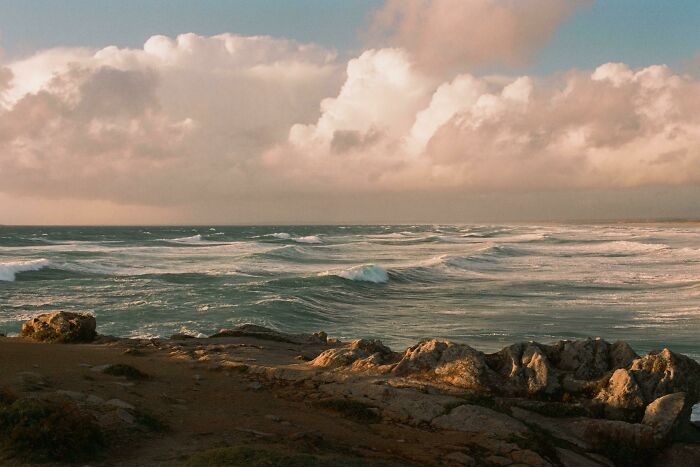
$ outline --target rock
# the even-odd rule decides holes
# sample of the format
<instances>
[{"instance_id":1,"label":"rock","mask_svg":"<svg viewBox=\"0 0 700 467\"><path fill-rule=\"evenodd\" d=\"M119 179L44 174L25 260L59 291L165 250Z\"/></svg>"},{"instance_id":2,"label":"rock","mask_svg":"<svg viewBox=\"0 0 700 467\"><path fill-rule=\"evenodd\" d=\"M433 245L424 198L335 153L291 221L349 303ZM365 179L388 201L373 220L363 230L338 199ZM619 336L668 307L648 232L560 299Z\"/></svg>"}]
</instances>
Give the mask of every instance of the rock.
<instances>
[{"instance_id":1,"label":"rock","mask_svg":"<svg viewBox=\"0 0 700 467\"><path fill-rule=\"evenodd\" d=\"M135 408L134 406L126 402L119 399L111 399L106 402L105 401L105 405L111 406L123 409L134 410Z\"/></svg>"},{"instance_id":2,"label":"rock","mask_svg":"<svg viewBox=\"0 0 700 467\"><path fill-rule=\"evenodd\" d=\"M105 400L98 396L91 394L86 397L85 401L87 404L94 405L101 405L105 403Z\"/></svg>"},{"instance_id":3,"label":"rock","mask_svg":"<svg viewBox=\"0 0 700 467\"><path fill-rule=\"evenodd\" d=\"M262 389L263 385L259 382L251 382L247 387L252 390L256 391Z\"/></svg>"},{"instance_id":4,"label":"rock","mask_svg":"<svg viewBox=\"0 0 700 467\"><path fill-rule=\"evenodd\" d=\"M647 406L644 415L642 423L653 428L656 439L660 441L669 437L672 432L682 424L689 421L691 406L686 403L686 393L679 392L660 397Z\"/></svg>"},{"instance_id":5,"label":"rock","mask_svg":"<svg viewBox=\"0 0 700 467\"><path fill-rule=\"evenodd\" d=\"M522 343L509 346L494 354L486 356L486 360L490 368L502 376L503 381L494 385L495 390L502 393L534 395L543 394L552 395L560 390L560 385L547 356L540 344L532 343Z\"/></svg>"},{"instance_id":6,"label":"rock","mask_svg":"<svg viewBox=\"0 0 700 467\"><path fill-rule=\"evenodd\" d=\"M538 454L531 450L518 450L510 453L510 456L513 461L519 464L523 464L532 467L551 467L551 464L545 460Z\"/></svg>"},{"instance_id":7,"label":"rock","mask_svg":"<svg viewBox=\"0 0 700 467\"><path fill-rule=\"evenodd\" d=\"M251 324L244 324L231 329L223 329L209 337L211 338L230 337L249 337L264 340L297 344L326 344L326 337L320 333L312 334L292 334L284 333L260 326Z\"/></svg>"},{"instance_id":8,"label":"rock","mask_svg":"<svg viewBox=\"0 0 700 467\"><path fill-rule=\"evenodd\" d=\"M512 464L513 462L508 458L506 458L501 456L491 455L493 456L486 457L484 460L488 462L490 464L500 466L508 466Z\"/></svg>"},{"instance_id":9,"label":"rock","mask_svg":"<svg viewBox=\"0 0 700 467\"><path fill-rule=\"evenodd\" d=\"M62 343L90 342L94 340L96 336L96 319L91 315L59 311L43 314L25 322L20 332L20 336L34 339L38 341Z\"/></svg>"},{"instance_id":10,"label":"rock","mask_svg":"<svg viewBox=\"0 0 700 467\"><path fill-rule=\"evenodd\" d=\"M667 349L657 352L652 352L645 356L634 361L629 369L642 390L645 402L649 403L662 396L679 392L685 392L688 399L687 403L692 405L700 400L700 364L686 356L674 353Z\"/></svg>"},{"instance_id":11,"label":"rock","mask_svg":"<svg viewBox=\"0 0 700 467\"><path fill-rule=\"evenodd\" d=\"M568 429L575 435L589 443L596 450L605 450L610 448L610 446L623 446L632 451L639 451L648 449L654 446L654 432L652 428L646 425L637 423L633 424L621 421L596 419L584 419L572 420L568 425Z\"/></svg>"},{"instance_id":12,"label":"rock","mask_svg":"<svg viewBox=\"0 0 700 467\"><path fill-rule=\"evenodd\" d=\"M313 366L330 369L352 366L356 369L369 369L386 364L394 358L395 354L378 340L372 340L363 339L356 340L340 348L330 349L323 352L311 362Z\"/></svg>"},{"instance_id":13,"label":"rock","mask_svg":"<svg viewBox=\"0 0 700 467\"><path fill-rule=\"evenodd\" d=\"M571 424L571 419L560 419L548 417L525 410L519 407L512 407L511 412L514 417L545 432L551 437L565 441L569 444L574 445L582 449L591 449L591 445L580 437L580 433L575 434L570 430Z\"/></svg>"},{"instance_id":14,"label":"rock","mask_svg":"<svg viewBox=\"0 0 700 467\"><path fill-rule=\"evenodd\" d=\"M467 345L454 343L446 340L434 339L424 341L407 349L392 371L396 376L406 376L419 377L434 382L439 382L462 388L480 391L488 389L490 370L486 364L483 353L477 351Z\"/></svg>"},{"instance_id":15,"label":"rock","mask_svg":"<svg viewBox=\"0 0 700 467\"><path fill-rule=\"evenodd\" d=\"M175 334L171 335L169 339L172 340L186 340L193 339L196 337L188 334L177 333L179 334Z\"/></svg>"},{"instance_id":16,"label":"rock","mask_svg":"<svg viewBox=\"0 0 700 467\"><path fill-rule=\"evenodd\" d=\"M449 414L437 417L431 423L432 427L448 430L489 434L493 436L501 436L505 437L517 434L523 434L528 432L528 428L521 422L505 414L483 407L471 405L462 405L452 410Z\"/></svg>"},{"instance_id":17,"label":"rock","mask_svg":"<svg viewBox=\"0 0 700 467\"><path fill-rule=\"evenodd\" d=\"M602 463L570 450L558 447L556 451L559 461L564 467L599 467L608 465L613 466L613 463Z\"/></svg>"},{"instance_id":18,"label":"rock","mask_svg":"<svg viewBox=\"0 0 700 467\"><path fill-rule=\"evenodd\" d=\"M605 413L608 418L632 421L638 420L642 410L645 404L642 392L639 386L630 371L626 369L618 369L612 375L607 385L595 398L605 404Z\"/></svg>"},{"instance_id":19,"label":"rock","mask_svg":"<svg viewBox=\"0 0 700 467\"><path fill-rule=\"evenodd\" d=\"M602 377L606 373L611 370L627 367L637 356L628 344L620 341L610 344L603 340L589 338L584 340L572 341L560 341L549 348L549 355L557 369L568 372L572 372L575 378L581 380L590 380Z\"/></svg>"},{"instance_id":20,"label":"rock","mask_svg":"<svg viewBox=\"0 0 700 467\"><path fill-rule=\"evenodd\" d=\"M431 395L407 388L397 388L382 384L373 384L365 382L352 382L348 383L328 384L320 386L321 391L334 397L345 398L376 406L381 409L382 416L392 420L415 425L430 423L434 418L444 414L447 407L461 401L457 398L444 395Z\"/></svg>"},{"instance_id":21,"label":"rock","mask_svg":"<svg viewBox=\"0 0 700 467\"><path fill-rule=\"evenodd\" d=\"M123 409L118 409L114 412L119 419L128 424L134 424L136 420L134 416L130 413Z\"/></svg>"},{"instance_id":22,"label":"rock","mask_svg":"<svg viewBox=\"0 0 700 467\"><path fill-rule=\"evenodd\" d=\"M444 456L444 460L450 465L469 466L475 466L476 462L474 458L462 452L457 451L451 453Z\"/></svg>"},{"instance_id":23,"label":"rock","mask_svg":"<svg viewBox=\"0 0 700 467\"><path fill-rule=\"evenodd\" d=\"M59 396L63 397L77 401L82 401L86 399L86 395L83 393L75 391L65 390L59 390L55 392Z\"/></svg>"}]
</instances>

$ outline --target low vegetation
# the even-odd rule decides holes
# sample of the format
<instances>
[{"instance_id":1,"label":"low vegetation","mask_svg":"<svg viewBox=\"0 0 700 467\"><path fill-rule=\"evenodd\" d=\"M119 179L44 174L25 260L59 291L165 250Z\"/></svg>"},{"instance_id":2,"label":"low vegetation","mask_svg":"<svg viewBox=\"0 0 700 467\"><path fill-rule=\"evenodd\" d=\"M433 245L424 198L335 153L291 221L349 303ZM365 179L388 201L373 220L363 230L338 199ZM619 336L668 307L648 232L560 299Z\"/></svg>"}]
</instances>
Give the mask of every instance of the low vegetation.
<instances>
[{"instance_id":1,"label":"low vegetation","mask_svg":"<svg viewBox=\"0 0 700 467\"><path fill-rule=\"evenodd\" d=\"M68 402L56 402L25 398L14 398L9 391L0 391L0 442L3 448L20 458L33 462L61 461L66 462L76 462L90 460L97 456L104 446L104 439L100 428L92 417L82 412L75 404Z\"/></svg>"}]
</instances>

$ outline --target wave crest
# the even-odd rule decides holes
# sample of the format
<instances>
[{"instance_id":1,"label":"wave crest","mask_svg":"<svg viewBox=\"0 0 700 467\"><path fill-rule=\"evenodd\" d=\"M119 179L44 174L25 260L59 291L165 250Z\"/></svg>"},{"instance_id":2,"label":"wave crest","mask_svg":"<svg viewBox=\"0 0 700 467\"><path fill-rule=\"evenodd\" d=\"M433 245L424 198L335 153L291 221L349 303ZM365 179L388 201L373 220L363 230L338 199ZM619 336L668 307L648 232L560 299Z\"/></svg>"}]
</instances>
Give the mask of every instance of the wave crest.
<instances>
[{"instance_id":1,"label":"wave crest","mask_svg":"<svg viewBox=\"0 0 700 467\"><path fill-rule=\"evenodd\" d=\"M388 272L383 268L379 266L370 264L371 265L366 265L356 266L339 272L331 273L325 273L322 275L334 275L348 280L355 281L377 283L384 283L388 282L389 278Z\"/></svg>"},{"instance_id":2,"label":"wave crest","mask_svg":"<svg viewBox=\"0 0 700 467\"><path fill-rule=\"evenodd\" d=\"M49 266L50 262L46 259L36 259L38 260L14 261L0 263L0 281L4 281L11 282L15 280L17 273L32 271L37 271Z\"/></svg>"}]
</instances>

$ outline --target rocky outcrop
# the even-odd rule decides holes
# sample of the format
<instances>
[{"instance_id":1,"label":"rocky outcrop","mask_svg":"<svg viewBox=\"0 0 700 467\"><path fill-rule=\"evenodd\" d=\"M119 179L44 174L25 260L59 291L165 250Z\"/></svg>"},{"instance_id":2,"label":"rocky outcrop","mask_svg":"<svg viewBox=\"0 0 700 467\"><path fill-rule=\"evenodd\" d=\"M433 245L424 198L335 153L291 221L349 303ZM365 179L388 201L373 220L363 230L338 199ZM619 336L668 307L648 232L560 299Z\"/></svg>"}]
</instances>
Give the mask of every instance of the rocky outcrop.
<instances>
[{"instance_id":1,"label":"rocky outcrop","mask_svg":"<svg viewBox=\"0 0 700 467\"><path fill-rule=\"evenodd\" d=\"M522 343L509 346L494 354L486 356L486 360L491 368L504 378L495 387L501 388L499 392L504 392L512 395L517 394L529 395L546 394L551 395L559 391L560 384L554 373L554 369L546 354L545 347L535 343Z\"/></svg>"},{"instance_id":2,"label":"rocky outcrop","mask_svg":"<svg viewBox=\"0 0 700 467\"><path fill-rule=\"evenodd\" d=\"M396 354L378 340L372 340L363 339L356 340L343 347L327 350L311 361L311 365L327 369L333 369L346 367L350 367L354 370L376 370L391 363L395 359Z\"/></svg>"},{"instance_id":3,"label":"rocky outcrop","mask_svg":"<svg viewBox=\"0 0 700 467\"><path fill-rule=\"evenodd\" d=\"M627 440L642 443L650 437L659 442L665 440L678 424L687 423L691 406L700 399L700 365L690 358L665 350L638 357L627 343L621 342L611 344L599 339L589 339L578 341L561 341L547 346L534 342L514 344L492 354L484 354L467 345L439 339L424 340L400 353L393 352L379 341L359 340L321 353L311 364L316 367L346 374L378 373L387 378L399 378L409 385L426 385L451 391L460 390L506 398L524 397L537 400L542 413L564 416L577 414L619 423L587 424L585 430L611 442ZM445 414L439 425L455 418ZM674 393L683 392L683 397Z\"/></svg>"},{"instance_id":4,"label":"rocky outcrop","mask_svg":"<svg viewBox=\"0 0 700 467\"><path fill-rule=\"evenodd\" d=\"M92 342L96 336L96 321L93 315L58 311L40 315L24 323L21 329L20 336L44 342L65 343Z\"/></svg>"},{"instance_id":5,"label":"rocky outcrop","mask_svg":"<svg viewBox=\"0 0 700 467\"><path fill-rule=\"evenodd\" d=\"M527 433L529 430L523 423L507 415L488 408L474 405L460 405L452 410L449 414L442 415L433 419L431 425L436 428L458 431L478 433L486 433L504 438L509 436Z\"/></svg>"},{"instance_id":6,"label":"rocky outcrop","mask_svg":"<svg viewBox=\"0 0 700 467\"><path fill-rule=\"evenodd\" d=\"M619 341L612 344L600 339L588 338L584 340L570 341L560 341L553 345L545 347L549 357L556 368L561 371L572 373L573 377L579 380L590 380L602 377L609 371L627 367L638 356L627 343Z\"/></svg>"},{"instance_id":7,"label":"rocky outcrop","mask_svg":"<svg viewBox=\"0 0 700 467\"><path fill-rule=\"evenodd\" d=\"M395 375L415 377L430 381L437 382L465 389L483 391L488 389L491 371L486 364L483 354L464 344L457 344L444 340L433 339L421 342L407 349L391 372Z\"/></svg>"},{"instance_id":8,"label":"rocky outcrop","mask_svg":"<svg viewBox=\"0 0 700 467\"><path fill-rule=\"evenodd\" d=\"M657 440L663 440L670 436L673 431L689 420L691 406L685 403L687 398L685 393L680 392L660 397L647 406L643 418L642 423L651 427L654 431Z\"/></svg>"},{"instance_id":9,"label":"rocky outcrop","mask_svg":"<svg viewBox=\"0 0 700 467\"><path fill-rule=\"evenodd\" d=\"M700 364L686 356L674 353L667 349L661 351L652 352L645 356L634 361L629 368L640 387L646 403L650 403L659 397L678 392L685 392L691 406L700 400Z\"/></svg>"},{"instance_id":10,"label":"rocky outcrop","mask_svg":"<svg viewBox=\"0 0 700 467\"><path fill-rule=\"evenodd\" d=\"M266 340L296 344L325 344L327 341L327 336L325 332L320 332L312 334L294 334L284 333L261 326L250 324L244 324L231 329L223 329L209 337L211 338L232 337L247 337Z\"/></svg>"},{"instance_id":11,"label":"rocky outcrop","mask_svg":"<svg viewBox=\"0 0 700 467\"><path fill-rule=\"evenodd\" d=\"M644 407L645 403L642 392L633 375L626 369L622 368L615 371L604 388L597 394L596 399L603 403L605 407L605 412L608 418L627 420L633 420L638 419Z\"/></svg>"}]
</instances>

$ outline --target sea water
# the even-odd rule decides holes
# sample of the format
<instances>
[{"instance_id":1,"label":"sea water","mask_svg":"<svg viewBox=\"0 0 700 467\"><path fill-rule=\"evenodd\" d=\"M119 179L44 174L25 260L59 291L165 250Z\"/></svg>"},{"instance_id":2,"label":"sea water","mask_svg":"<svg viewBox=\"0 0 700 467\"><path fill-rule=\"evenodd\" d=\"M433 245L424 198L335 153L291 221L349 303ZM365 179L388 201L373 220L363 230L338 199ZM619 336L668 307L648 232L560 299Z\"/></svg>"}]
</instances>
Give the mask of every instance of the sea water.
<instances>
[{"instance_id":1,"label":"sea water","mask_svg":"<svg viewBox=\"0 0 700 467\"><path fill-rule=\"evenodd\" d=\"M243 323L254 323L292 332L325 331L342 339L365 337L378 338L398 349L427 337L443 337L463 342L483 351L493 351L517 341L547 342L591 336L627 341L639 352L667 347L700 360L700 227L696 224L597 225L475 225L172 227L0 227L0 333L17 334L24 320L52 309L95 313L100 333L129 337L166 337L177 332L200 336Z\"/></svg>"}]
</instances>

